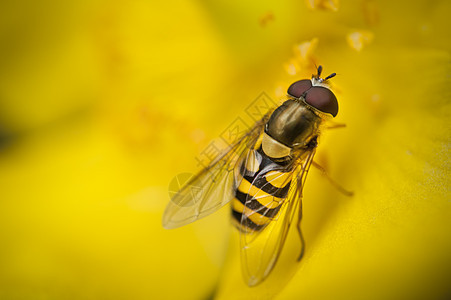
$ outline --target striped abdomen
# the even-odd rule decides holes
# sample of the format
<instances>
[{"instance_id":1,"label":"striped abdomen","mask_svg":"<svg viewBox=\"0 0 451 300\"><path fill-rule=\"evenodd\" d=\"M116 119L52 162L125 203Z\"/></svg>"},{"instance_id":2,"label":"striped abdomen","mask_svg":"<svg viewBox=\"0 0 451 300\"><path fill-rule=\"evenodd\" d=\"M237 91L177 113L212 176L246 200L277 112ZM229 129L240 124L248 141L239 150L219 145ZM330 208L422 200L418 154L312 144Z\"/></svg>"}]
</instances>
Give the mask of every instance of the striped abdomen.
<instances>
[{"instance_id":1,"label":"striped abdomen","mask_svg":"<svg viewBox=\"0 0 451 300\"><path fill-rule=\"evenodd\" d=\"M282 204L286 198L290 187L292 173L283 168L283 165L276 163L270 159L259 150L252 150L249 155L246 165L241 165L240 170L243 179L236 189L235 197L232 201L232 215L239 229L245 231L259 231L266 227L278 214ZM246 216L242 223L243 214Z\"/></svg>"}]
</instances>

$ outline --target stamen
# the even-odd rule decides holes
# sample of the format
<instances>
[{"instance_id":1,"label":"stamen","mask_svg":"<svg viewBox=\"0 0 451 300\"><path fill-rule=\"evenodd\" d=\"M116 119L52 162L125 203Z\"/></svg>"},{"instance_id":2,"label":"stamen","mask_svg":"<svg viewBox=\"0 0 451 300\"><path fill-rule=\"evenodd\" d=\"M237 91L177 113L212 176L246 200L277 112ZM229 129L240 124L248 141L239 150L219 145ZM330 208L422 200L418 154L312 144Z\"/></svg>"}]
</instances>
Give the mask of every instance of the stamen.
<instances>
[{"instance_id":1,"label":"stamen","mask_svg":"<svg viewBox=\"0 0 451 300\"><path fill-rule=\"evenodd\" d=\"M350 47L358 52L360 52L364 47L368 45L372 42L374 38L374 34L370 31L366 30L360 30L348 34L346 37L347 42Z\"/></svg>"}]
</instances>

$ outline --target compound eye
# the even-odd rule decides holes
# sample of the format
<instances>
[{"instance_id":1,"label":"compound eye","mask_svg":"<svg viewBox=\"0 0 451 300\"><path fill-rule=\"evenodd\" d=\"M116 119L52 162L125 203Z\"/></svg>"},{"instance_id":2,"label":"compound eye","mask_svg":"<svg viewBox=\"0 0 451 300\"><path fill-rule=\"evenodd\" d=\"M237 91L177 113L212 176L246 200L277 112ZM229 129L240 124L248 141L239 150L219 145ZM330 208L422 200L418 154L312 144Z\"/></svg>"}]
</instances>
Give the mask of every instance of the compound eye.
<instances>
[{"instance_id":1,"label":"compound eye","mask_svg":"<svg viewBox=\"0 0 451 300\"><path fill-rule=\"evenodd\" d=\"M296 98L300 98L306 91L312 87L312 83L311 80L306 79L295 82L289 86L287 93L290 95Z\"/></svg>"},{"instance_id":2,"label":"compound eye","mask_svg":"<svg viewBox=\"0 0 451 300\"><path fill-rule=\"evenodd\" d=\"M306 102L315 108L325 113L328 113L335 117L338 112L338 103L337 99L331 90L324 87L316 86L308 90L305 99Z\"/></svg>"}]
</instances>

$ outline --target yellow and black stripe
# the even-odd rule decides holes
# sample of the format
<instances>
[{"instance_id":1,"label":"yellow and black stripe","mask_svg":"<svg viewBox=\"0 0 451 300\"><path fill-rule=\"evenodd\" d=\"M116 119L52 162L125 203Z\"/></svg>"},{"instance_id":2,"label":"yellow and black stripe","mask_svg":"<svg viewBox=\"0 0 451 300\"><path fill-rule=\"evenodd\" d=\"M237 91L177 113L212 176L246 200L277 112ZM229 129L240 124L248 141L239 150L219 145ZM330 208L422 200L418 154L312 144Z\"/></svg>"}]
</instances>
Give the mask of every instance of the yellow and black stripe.
<instances>
[{"instance_id":1,"label":"yellow and black stripe","mask_svg":"<svg viewBox=\"0 0 451 300\"><path fill-rule=\"evenodd\" d=\"M236 188L235 197L232 201L232 214L234 222L239 229L245 231L259 231L266 227L278 214L282 204L287 196L290 187L292 172L288 169L284 168L289 162L289 160L278 164L266 156L261 149L251 151L247 162L240 167L240 172L243 178L239 186ZM243 214L247 217L243 223L241 223Z\"/></svg>"}]
</instances>

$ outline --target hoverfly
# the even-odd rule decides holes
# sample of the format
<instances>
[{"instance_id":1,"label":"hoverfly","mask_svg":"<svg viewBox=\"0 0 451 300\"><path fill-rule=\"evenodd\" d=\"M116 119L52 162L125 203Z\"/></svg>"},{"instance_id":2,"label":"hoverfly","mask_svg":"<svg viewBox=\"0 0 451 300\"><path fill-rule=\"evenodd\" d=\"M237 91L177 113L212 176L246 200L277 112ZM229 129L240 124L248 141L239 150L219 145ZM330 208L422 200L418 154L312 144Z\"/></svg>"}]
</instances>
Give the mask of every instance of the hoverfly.
<instances>
[{"instance_id":1,"label":"hoverfly","mask_svg":"<svg viewBox=\"0 0 451 300\"><path fill-rule=\"evenodd\" d=\"M333 73L325 78L321 78L322 67L318 66L316 75L311 78L294 82L288 89L287 94L288 99L280 106L271 110L246 133L236 141L225 151L219 155L205 168L186 183L172 198L165 211L163 218L163 226L168 229L176 228L190 223L213 213L231 201L232 220L240 232L241 259L244 277L249 286L254 286L262 282L272 271L283 248L291 223L295 222L301 242L301 248L298 260L302 259L304 244L300 224L302 216L302 193L308 171L313 161L317 146L321 128L325 121L338 115L338 100L329 88L328 80L337 74ZM191 187L202 187L201 195L193 195Z\"/></svg>"}]
</instances>

